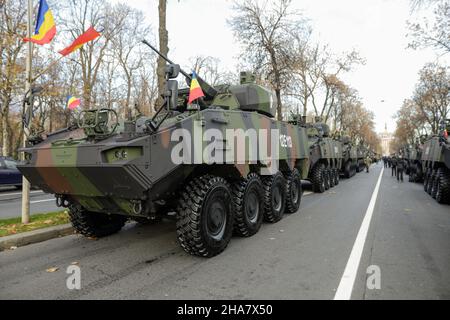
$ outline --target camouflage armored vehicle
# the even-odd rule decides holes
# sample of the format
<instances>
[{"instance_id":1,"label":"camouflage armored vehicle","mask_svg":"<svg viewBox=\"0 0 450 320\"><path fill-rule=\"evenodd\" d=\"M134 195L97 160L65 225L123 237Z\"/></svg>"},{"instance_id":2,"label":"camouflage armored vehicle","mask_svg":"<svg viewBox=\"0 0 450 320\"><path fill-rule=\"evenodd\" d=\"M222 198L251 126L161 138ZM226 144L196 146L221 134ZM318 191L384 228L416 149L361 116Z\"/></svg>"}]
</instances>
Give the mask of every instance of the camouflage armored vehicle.
<instances>
[{"instance_id":1,"label":"camouflage armored vehicle","mask_svg":"<svg viewBox=\"0 0 450 320\"><path fill-rule=\"evenodd\" d=\"M309 140L310 160L310 167L308 179L312 184L312 188L314 192L321 193L339 184L339 174L342 164L342 145L340 142L330 138L330 130L327 124L319 122L312 124L306 124L307 132Z\"/></svg>"},{"instance_id":2,"label":"camouflage armored vehicle","mask_svg":"<svg viewBox=\"0 0 450 320\"><path fill-rule=\"evenodd\" d=\"M364 170L365 166L364 160L367 154L367 148L362 145L358 145L357 148L357 159L356 172L361 172Z\"/></svg>"},{"instance_id":3,"label":"camouflage armored vehicle","mask_svg":"<svg viewBox=\"0 0 450 320\"><path fill-rule=\"evenodd\" d=\"M33 144L24 149L26 161L18 168L32 183L48 193L54 194L58 205L68 208L72 224L79 233L91 237L102 237L118 232L128 219L155 222L167 213L175 211L177 237L182 249L191 254L206 257L217 255L227 247L233 233L245 237L257 234L263 220L273 223L279 221L285 213L295 213L299 208L302 195L301 179L308 177L309 153L306 129L275 120L276 99L272 91L256 84L254 75L242 72L240 85L210 86L199 77L195 79L165 57L169 63L166 67L166 87L163 104L153 117L139 116L121 122L113 109L82 110L74 126L33 140ZM188 83L197 80L205 95L195 104L188 104L189 89L178 89L177 77L181 71Z\"/></svg>"},{"instance_id":4,"label":"camouflage armored vehicle","mask_svg":"<svg viewBox=\"0 0 450 320\"><path fill-rule=\"evenodd\" d=\"M424 174L424 190L428 193L440 203L450 204L450 141L448 132L450 132L450 118L441 124L440 134L432 137L423 144L422 163Z\"/></svg>"},{"instance_id":5,"label":"camouflage armored vehicle","mask_svg":"<svg viewBox=\"0 0 450 320\"><path fill-rule=\"evenodd\" d=\"M356 174L357 160L357 149L353 145L349 136L344 136L339 139L342 145L342 160L341 165L340 172L346 179L350 178Z\"/></svg>"}]
</instances>

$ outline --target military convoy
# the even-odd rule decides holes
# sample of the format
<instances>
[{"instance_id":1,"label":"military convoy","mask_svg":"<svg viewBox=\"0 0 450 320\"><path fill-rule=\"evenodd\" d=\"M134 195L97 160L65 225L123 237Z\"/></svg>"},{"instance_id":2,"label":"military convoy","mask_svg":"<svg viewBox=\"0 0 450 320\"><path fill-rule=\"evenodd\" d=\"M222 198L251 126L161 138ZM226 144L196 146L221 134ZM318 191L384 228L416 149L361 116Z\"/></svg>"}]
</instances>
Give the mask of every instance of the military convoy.
<instances>
[{"instance_id":1,"label":"military convoy","mask_svg":"<svg viewBox=\"0 0 450 320\"><path fill-rule=\"evenodd\" d=\"M105 108L80 111L71 127L43 136L31 136L25 151L25 161L18 167L22 174L35 185L44 191L55 195L58 206L67 208L72 223L77 232L88 237L103 237L119 231L128 219L146 223L155 223L168 213L175 212L177 238L182 248L188 253L204 257L216 256L226 248L233 234L244 237L252 236L258 232L263 220L270 223L278 222L284 214L298 212L302 196L302 179L312 180L314 191L321 192L339 183L339 172L343 169L342 144L329 137L329 128L325 124L303 125L275 120L277 100L272 90L256 84L254 75L244 72L240 74L240 85L211 86L200 78L196 78L205 94L193 104L188 103L189 89L179 89L177 78L181 72L189 84L194 80L191 76L144 41L167 61L164 102L152 118L141 115L120 122L116 110ZM344 157L352 171L355 164L354 149L350 147L350 153Z\"/></svg>"},{"instance_id":2,"label":"military convoy","mask_svg":"<svg viewBox=\"0 0 450 320\"><path fill-rule=\"evenodd\" d=\"M440 203L450 204L450 140L448 134L450 131L450 118L441 124L440 133L441 134L433 136L423 144L422 161L424 176L424 190Z\"/></svg>"},{"instance_id":3,"label":"military convoy","mask_svg":"<svg viewBox=\"0 0 450 320\"><path fill-rule=\"evenodd\" d=\"M313 192L321 193L339 184L339 178L342 160L342 146L340 142L335 140L330 137L330 130L327 124L319 122L306 125L309 142L309 151L310 167L308 179L311 181Z\"/></svg>"},{"instance_id":4,"label":"military convoy","mask_svg":"<svg viewBox=\"0 0 450 320\"><path fill-rule=\"evenodd\" d=\"M356 174L357 165L358 161L357 156L357 148L353 145L349 136L344 136L339 139L342 146L342 159L341 163L340 174L344 177L348 179L352 177Z\"/></svg>"}]
</instances>

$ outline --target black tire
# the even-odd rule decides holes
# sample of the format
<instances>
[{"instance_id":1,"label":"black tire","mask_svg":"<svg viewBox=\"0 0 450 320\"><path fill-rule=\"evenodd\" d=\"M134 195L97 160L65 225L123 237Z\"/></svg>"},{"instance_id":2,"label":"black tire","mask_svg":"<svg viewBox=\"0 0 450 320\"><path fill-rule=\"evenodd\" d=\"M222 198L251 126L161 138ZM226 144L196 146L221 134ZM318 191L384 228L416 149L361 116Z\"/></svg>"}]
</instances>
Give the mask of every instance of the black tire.
<instances>
[{"instance_id":1,"label":"black tire","mask_svg":"<svg viewBox=\"0 0 450 320\"><path fill-rule=\"evenodd\" d=\"M429 177L428 180L428 184L426 192L430 195L432 194L432 190L434 182L434 176L435 178L434 171L430 171Z\"/></svg>"},{"instance_id":2,"label":"black tire","mask_svg":"<svg viewBox=\"0 0 450 320\"><path fill-rule=\"evenodd\" d=\"M441 204L450 204L450 170L442 168L439 168L437 174L437 178L438 184L437 182L436 198L437 202Z\"/></svg>"},{"instance_id":3,"label":"black tire","mask_svg":"<svg viewBox=\"0 0 450 320\"><path fill-rule=\"evenodd\" d=\"M281 172L277 172L275 175L266 177L263 179L264 197L264 221L271 223L275 223L281 220L283 216L285 210L286 200L286 181L284 177Z\"/></svg>"},{"instance_id":4,"label":"black tire","mask_svg":"<svg viewBox=\"0 0 450 320\"><path fill-rule=\"evenodd\" d=\"M249 237L257 233L261 226L264 214L264 204L263 185L259 176L255 173L250 173L245 179L243 178L233 184L232 188L233 200L235 211L233 233L242 237Z\"/></svg>"},{"instance_id":5,"label":"black tire","mask_svg":"<svg viewBox=\"0 0 450 320\"><path fill-rule=\"evenodd\" d=\"M335 186L339 185L340 181L339 169L334 169L335 173Z\"/></svg>"},{"instance_id":6,"label":"black tire","mask_svg":"<svg viewBox=\"0 0 450 320\"><path fill-rule=\"evenodd\" d=\"M436 199L437 191L438 191L439 181L439 170L442 168L440 168L434 172L434 177L433 182L431 188L430 194L432 197L432 198Z\"/></svg>"},{"instance_id":7,"label":"black tire","mask_svg":"<svg viewBox=\"0 0 450 320\"><path fill-rule=\"evenodd\" d=\"M300 205L303 192L301 182L301 177L299 172L295 167L294 170L290 172L286 178L287 182L286 187L286 213L290 214L295 213L299 210Z\"/></svg>"},{"instance_id":8,"label":"black tire","mask_svg":"<svg viewBox=\"0 0 450 320\"><path fill-rule=\"evenodd\" d=\"M225 250L232 236L234 217L234 207L232 201L232 196L231 187L225 179L207 174L203 176L192 179L185 187L180 196L177 208L177 219L176 223L177 237L181 247L188 253L194 255L204 257L213 257Z\"/></svg>"},{"instance_id":9,"label":"black tire","mask_svg":"<svg viewBox=\"0 0 450 320\"><path fill-rule=\"evenodd\" d=\"M429 179L430 177L429 170L426 170L424 174L424 183L423 188L424 186L424 191L427 192L428 188Z\"/></svg>"},{"instance_id":10,"label":"black tire","mask_svg":"<svg viewBox=\"0 0 450 320\"><path fill-rule=\"evenodd\" d=\"M325 188L324 173L325 168L324 164L320 163L319 163L314 166L312 171L311 174L311 178L312 188L313 192L317 193L321 193L325 192Z\"/></svg>"},{"instance_id":11,"label":"black tire","mask_svg":"<svg viewBox=\"0 0 450 320\"><path fill-rule=\"evenodd\" d=\"M347 180L348 179L352 177L352 168L351 163L349 160L347 163L346 161L344 172L344 176Z\"/></svg>"},{"instance_id":12,"label":"black tire","mask_svg":"<svg viewBox=\"0 0 450 320\"><path fill-rule=\"evenodd\" d=\"M115 215L110 215L102 213L97 213L86 211L84 208L77 204L71 204L69 207L69 218L75 230L79 233L86 237L99 238L107 236L116 233L121 230L127 220L127 216Z\"/></svg>"},{"instance_id":13,"label":"black tire","mask_svg":"<svg viewBox=\"0 0 450 320\"><path fill-rule=\"evenodd\" d=\"M330 184L330 188L333 188L335 185L336 180L335 177L335 170L331 168L329 170Z\"/></svg>"},{"instance_id":14,"label":"black tire","mask_svg":"<svg viewBox=\"0 0 450 320\"><path fill-rule=\"evenodd\" d=\"M325 190L329 190L331 186L330 185L330 170L329 168L325 168L324 173Z\"/></svg>"}]
</instances>

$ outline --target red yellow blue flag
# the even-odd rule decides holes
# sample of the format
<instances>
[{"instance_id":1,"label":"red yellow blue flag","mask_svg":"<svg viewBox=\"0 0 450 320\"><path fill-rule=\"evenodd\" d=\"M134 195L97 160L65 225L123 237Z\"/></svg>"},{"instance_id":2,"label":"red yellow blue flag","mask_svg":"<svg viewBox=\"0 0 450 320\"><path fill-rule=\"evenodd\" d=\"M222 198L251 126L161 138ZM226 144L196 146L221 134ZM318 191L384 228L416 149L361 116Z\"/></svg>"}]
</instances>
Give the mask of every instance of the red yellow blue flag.
<instances>
[{"instance_id":1,"label":"red yellow blue flag","mask_svg":"<svg viewBox=\"0 0 450 320\"><path fill-rule=\"evenodd\" d=\"M205 96L201 88L197 79L197 76L195 72L192 73L192 78L191 82L190 89L188 104L190 104L197 99Z\"/></svg>"},{"instance_id":2,"label":"red yellow blue flag","mask_svg":"<svg viewBox=\"0 0 450 320\"><path fill-rule=\"evenodd\" d=\"M81 102L81 100L80 99L73 96L68 96L67 99L67 108L71 110L73 110L79 106Z\"/></svg>"},{"instance_id":3,"label":"red yellow blue flag","mask_svg":"<svg viewBox=\"0 0 450 320\"><path fill-rule=\"evenodd\" d=\"M22 40L32 42L37 44L42 45L50 43L56 34L56 27L52 13L46 1L47 0L40 0L39 8L37 17L35 30L34 35L30 38L25 38Z\"/></svg>"},{"instance_id":4,"label":"red yellow blue flag","mask_svg":"<svg viewBox=\"0 0 450 320\"><path fill-rule=\"evenodd\" d=\"M62 55L65 56L71 53L80 48L86 43L95 39L101 35L92 27L91 27L87 30L77 38L76 38L70 46L58 52Z\"/></svg>"}]
</instances>

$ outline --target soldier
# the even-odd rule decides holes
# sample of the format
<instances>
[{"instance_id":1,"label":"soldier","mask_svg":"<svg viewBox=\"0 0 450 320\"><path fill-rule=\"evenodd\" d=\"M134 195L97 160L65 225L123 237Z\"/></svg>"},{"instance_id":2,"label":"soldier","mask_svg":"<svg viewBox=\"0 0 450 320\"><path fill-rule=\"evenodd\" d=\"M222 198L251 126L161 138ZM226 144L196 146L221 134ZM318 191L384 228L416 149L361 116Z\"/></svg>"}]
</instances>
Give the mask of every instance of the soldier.
<instances>
[{"instance_id":1,"label":"soldier","mask_svg":"<svg viewBox=\"0 0 450 320\"><path fill-rule=\"evenodd\" d=\"M397 177L397 181L399 181L403 182L403 173L405 166L405 160L403 158L399 158L397 162L396 171L397 171L396 173Z\"/></svg>"},{"instance_id":2,"label":"soldier","mask_svg":"<svg viewBox=\"0 0 450 320\"><path fill-rule=\"evenodd\" d=\"M371 158L368 156L367 156L364 161L366 168L366 172L369 173L369 168L371 164Z\"/></svg>"},{"instance_id":3,"label":"soldier","mask_svg":"<svg viewBox=\"0 0 450 320\"><path fill-rule=\"evenodd\" d=\"M397 176L396 175L396 174L397 158L395 154L391 159L392 176L393 177Z\"/></svg>"}]
</instances>

